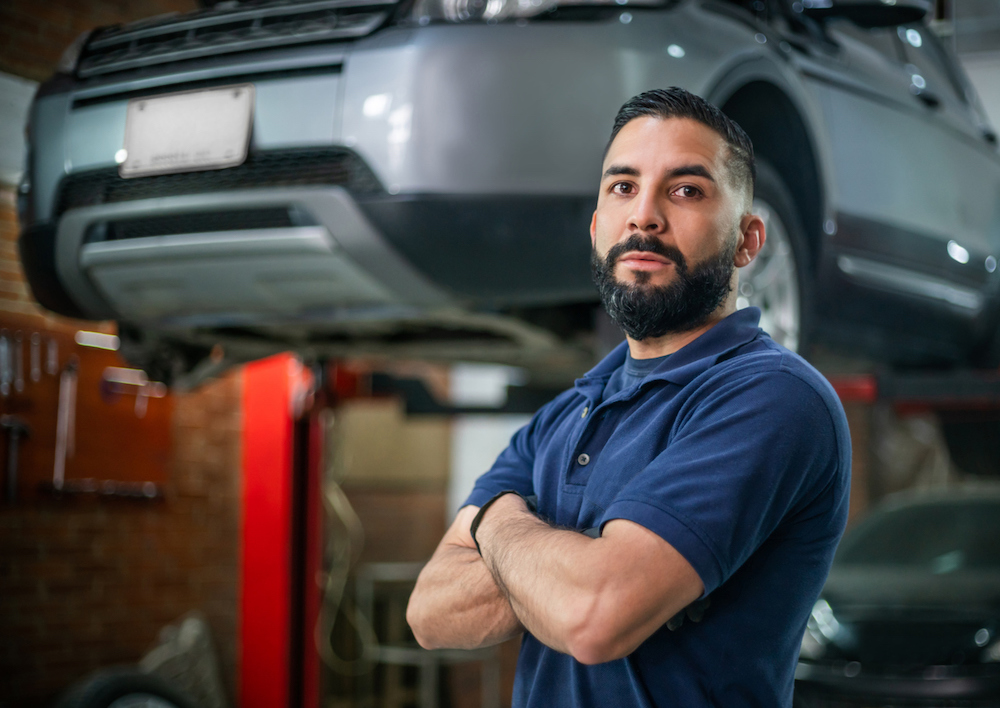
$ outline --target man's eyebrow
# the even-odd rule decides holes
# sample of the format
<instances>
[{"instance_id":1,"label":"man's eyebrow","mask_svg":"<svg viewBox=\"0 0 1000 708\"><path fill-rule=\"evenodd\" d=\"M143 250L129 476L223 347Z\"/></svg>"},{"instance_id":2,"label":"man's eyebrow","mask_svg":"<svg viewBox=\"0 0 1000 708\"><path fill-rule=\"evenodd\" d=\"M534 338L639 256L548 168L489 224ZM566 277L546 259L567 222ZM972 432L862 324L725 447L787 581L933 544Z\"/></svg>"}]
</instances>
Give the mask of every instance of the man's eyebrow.
<instances>
[{"instance_id":1,"label":"man's eyebrow","mask_svg":"<svg viewBox=\"0 0 1000 708\"><path fill-rule=\"evenodd\" d=\"M699 164L692 164L678 167L668 172L668 177L687 176L697 176L705 178L714 183L715 179L705 167Z\"/></svg>"},{"instance_id":2,"label":"man's eyebrow","mask_svg":"<svg viewBox=\"0 0 1000 708\"><path fill-rule=\"evenodd\" d=\"M699 164L692 164L680 166L669 171L666 176L670 177L687 176L695 176L702 177L710 181L715 182L715 180L711 173L703 166ZM601 178L606 178L612 176L626 176L639 177L640 173L638 169L627 165L610 165Z\"/></svg>"},{"instance_id":3,"label":"man's eyebrow","mask_svg":"<svg viewBox=\"0 0 1000 708\"><path fill-rule=\"evenodd\" d=\"M603 174L602 178L606 178L610 176L617 176L622 175L636 177L641 176L638 169L625 165L611 165Z\"/></svg>"}]
</instances>

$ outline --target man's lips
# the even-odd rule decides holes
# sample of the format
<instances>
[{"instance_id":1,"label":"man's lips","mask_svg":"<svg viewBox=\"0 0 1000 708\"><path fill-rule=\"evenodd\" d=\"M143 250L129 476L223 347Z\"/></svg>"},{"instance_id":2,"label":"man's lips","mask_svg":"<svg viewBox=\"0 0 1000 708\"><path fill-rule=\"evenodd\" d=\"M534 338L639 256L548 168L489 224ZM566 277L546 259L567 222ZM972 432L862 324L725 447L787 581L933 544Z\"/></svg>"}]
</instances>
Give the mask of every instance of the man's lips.
<instances>
[{"instance_id":1,"label":"man's lips","mask_svg":"<svg viewBox=\"0 0 1000 708\"><path fill-rule=\"evenodd\" d=\"M657 253L642 251L629 251L620 256L617 263L622 265L632 270L645 271L655 271L673 265L671 260Z\"/></svg>"}]
</instances>

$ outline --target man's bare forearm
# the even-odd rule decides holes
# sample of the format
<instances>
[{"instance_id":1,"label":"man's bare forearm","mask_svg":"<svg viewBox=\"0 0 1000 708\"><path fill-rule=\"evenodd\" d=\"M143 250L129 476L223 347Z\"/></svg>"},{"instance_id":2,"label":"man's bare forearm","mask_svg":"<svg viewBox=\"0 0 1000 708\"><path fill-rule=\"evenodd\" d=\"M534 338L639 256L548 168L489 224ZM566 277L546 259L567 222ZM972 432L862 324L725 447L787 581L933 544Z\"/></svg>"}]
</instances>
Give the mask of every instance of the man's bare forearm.
<instances>
[{"instance_id":1,"label":"man's bare forearm","mask_svg":"<svg viewBox=\"0 0 1000 708\"><path fill-rule=\"evenodd\" d=\"M607 525L601 538L594 539L572 530L554 528L531 513L522 499L512 494L499 498L486 512L476 533L484 560L496 584L527 631L549 647L571 655L584 663L600 663L627 655L672 616L701 594L703 585L695 572L676 550L653 533L629 521L613 520Z\"/></svg>"},{"instance_id":2,"label":"man's bare forearm","mask_svg":"<svg viewBox=\"0 0 1000 708\"><path fill-rule=\"evenodd\" d=\"M419 577L407 609L407 619L419 643L426 648L461 648L468 649L494 645L523 632L523 627L494 581L467 532L469 522L476 511L475 506L460 510L458 518Z\"/></svg>"},{"instance_id":3,"label":"man's bare forearm","mask_svg":"<svg viewBox=\"0 0 1000 708\"><path fill-rule=\"evenodd\" d=\"M515 495L508 495L496 501L485 517L478 534L485 564L501 594L509 603L513 611L528 631L545 644L563 653L572 653L570 637L574 618L582 617L579 602L586 597L586 588L574 581L577 576L572 564L582 549L575 547L593 540L573 531L555 529L529 512L525 504Z\"/></svg>"}]
</instances>

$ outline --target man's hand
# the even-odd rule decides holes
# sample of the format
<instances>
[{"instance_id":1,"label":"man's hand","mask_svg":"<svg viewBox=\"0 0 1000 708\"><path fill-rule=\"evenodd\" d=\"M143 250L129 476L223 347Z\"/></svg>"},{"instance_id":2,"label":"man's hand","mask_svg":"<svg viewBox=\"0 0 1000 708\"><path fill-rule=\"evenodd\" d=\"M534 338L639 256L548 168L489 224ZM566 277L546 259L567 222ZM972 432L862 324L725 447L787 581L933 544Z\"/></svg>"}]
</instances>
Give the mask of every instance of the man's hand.
<instances>
[{"instance_id":1,"label":"man's hand","mask_svg":"<svg viewBox=\"0 0 1000 708\"><path fill-rule=\"evenodd\" d=\"M407 607L407 619L419 644L426 649L459 648L470 649L497 644L524 631L505 597L501 594L476 548L469 530L472 521L478 512L478 507L466 506L461 509L430 560L421 572Z\"/></svg>"},{"instance_id":2,"label":"man's hand","mask_svg":"<svg viewBox=\"0 0 1000 708\"><path fill-rule=\"evenodd\" d=\"M690 564L663 538L634 522L618 519L605 524L601 538L590 538L576 531L553 528L529 512L523 500L513 493L497 499L485 513L476 534L486 565L517 618L541 642L586 664L600 663L627 656L655 631L702 594L704 588L700 578Z\"/></svg>"}]
</instances>

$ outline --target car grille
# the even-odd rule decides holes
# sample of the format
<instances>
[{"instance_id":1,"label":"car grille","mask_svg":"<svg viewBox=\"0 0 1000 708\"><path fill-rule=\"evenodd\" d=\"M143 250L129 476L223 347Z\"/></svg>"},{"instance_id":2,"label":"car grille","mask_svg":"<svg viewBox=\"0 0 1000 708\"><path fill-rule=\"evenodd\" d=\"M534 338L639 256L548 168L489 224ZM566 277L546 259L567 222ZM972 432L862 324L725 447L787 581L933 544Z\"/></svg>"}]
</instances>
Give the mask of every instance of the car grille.
<instances>
[{"instance_id":1,"label":"car grille","mask_svg":"<svg viewBox=\"0 0 1000 708\"><path fill-rule=\"evenodd\" d=\"M283 208L259 208L253 209L185 213L105 222L91 225L84 239L85 243L122 240L182 234L212 233L241 230L282 228L297 226L313 225L306 215L297 215L293 209Z\"/></svg>"},{"instance_id":2,"label":"car grille","mask_svg":"<svg viewBox=\"0 0 1000 708\"><path fill-rule=\"evenodd\" d=\"M70 209L151 198L177 196L236 190L276 187L335 185L344 187L355 193L378 193L384 191L377 179L364 162L353 152L339 148L272 151L251 154L242 165L225 169L125 179L120 177L115 167L72 174L63 179L58 194L56 212L57 218Z\"/></svg>"},{"instance_id":3,"label":"car grille","mask_svg":"<svg viewBox=\"0 0 1000 708\"><path fill-rule=\"evenodd\" d=\"M345 40L366 36L384 24L398 0L273 0L269 2L247 3L236 9L208 10L177 16L162 18L97 31L88 41L77 67L77 75L84 78L161 64L229 53L306 43Z\"/></svg>"}]
</instances>

